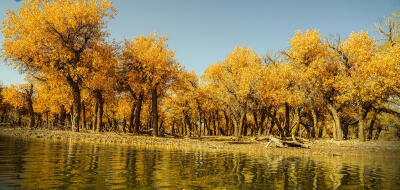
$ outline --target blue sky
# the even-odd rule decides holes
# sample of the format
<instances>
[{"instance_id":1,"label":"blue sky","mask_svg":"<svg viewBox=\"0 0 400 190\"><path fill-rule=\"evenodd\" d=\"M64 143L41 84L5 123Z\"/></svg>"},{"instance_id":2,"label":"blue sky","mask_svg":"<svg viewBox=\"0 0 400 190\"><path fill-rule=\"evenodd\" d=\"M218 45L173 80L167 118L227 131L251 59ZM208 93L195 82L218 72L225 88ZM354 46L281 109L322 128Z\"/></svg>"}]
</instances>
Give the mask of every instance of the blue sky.
<instances>
[{"instance_id":1,"label":"blue sky","mask_svg":"<svg viewBox=\"0 0 400 190\"><path fill-rule=\"evenodd\" d=\"M115 0L114 5L119 13L115 18L109 22L109 30L113 39L118 40L130 39L138 35L148 35L155 31L168 37L169 48L175 50L177 60L189 70L194 70L199 76L211 64L221 60L237 45L245 44L249 47L254 47L257 53L263 55L268 51L277 51L288 47L288 41L296 30L317 29L325 36L338 34L342 37L346 37L353 31L368 30L372 36L378 37L375 31L374 23L385 16L400 9L400 0L338 0L334 1L316 0L285 0L277 1L261 0L257 1L231 0L150 0ZM0 82L5 85L23 82L23 77L11 68L6 66L0 59ZM0 0L0 19L4 20L6 9L15 9L22 4L13 0ZM1 34L0 41L3 37Z\"/></svg>"}]
</instances>

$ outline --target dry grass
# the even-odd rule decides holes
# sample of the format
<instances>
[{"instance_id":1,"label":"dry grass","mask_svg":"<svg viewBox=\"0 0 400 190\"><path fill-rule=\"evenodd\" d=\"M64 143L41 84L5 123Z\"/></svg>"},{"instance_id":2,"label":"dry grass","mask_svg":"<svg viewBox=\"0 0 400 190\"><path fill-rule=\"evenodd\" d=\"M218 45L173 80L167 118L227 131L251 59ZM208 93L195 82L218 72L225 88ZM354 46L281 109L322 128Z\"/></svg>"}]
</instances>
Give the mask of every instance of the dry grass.
<instances>
[{"instance_id":1,"label":"dry grass","mask_svg":"<svg viewBox=\"0 0 400 190\"><path fill-rule=\"evenodd\" d=\"M244 137L240 138L230 137L221 137L179 138L154 137L148 136L107 132L103 133L88 131L75 132L58 130L31 130L23 128L0 128L0 135L32 139L41 139L51 141L71 141L79 143L114 144L124 146L138 146L147 148L158 148L178 150L194 150L217 151L238 152L242 153L263 155L267 154L276 155L299 156L312 156L316 155L339 156L360 156L367 157L371 156L392 157L400 157L400 141L374 141L360 142L356 140L336 141L328 139L317 140L310 142L310 149L290 148L278 148L272 143L267 149L265 146L268 141L267 138L259 137Z\"/></svg>"}]
</instances>

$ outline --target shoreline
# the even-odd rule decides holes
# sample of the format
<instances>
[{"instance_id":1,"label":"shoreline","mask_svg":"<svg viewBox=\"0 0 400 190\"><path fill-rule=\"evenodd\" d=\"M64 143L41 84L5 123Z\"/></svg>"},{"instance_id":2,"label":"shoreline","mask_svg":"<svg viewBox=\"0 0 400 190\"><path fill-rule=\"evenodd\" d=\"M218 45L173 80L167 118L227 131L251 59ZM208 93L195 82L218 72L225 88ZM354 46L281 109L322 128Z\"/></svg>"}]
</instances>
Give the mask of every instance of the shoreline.
<instances>
[{"instance_id":1,"label":"shoreline","mask_svg":"<svg viewBox=\"0 0 400 190\"><path fill-rule=\"evenodd\" d=\"M29 129L17 127L0 127L0 136L3 136L35 140L74 142L79 143L90 143L110 145L131 146L136 146L146 148L166 148L174 150L183 150L196 151L197 150L230 152L265 155L300 156L298 157L309 156L334 156L371 157L400 158L400 141L372 141L360 142L356 140L335 141L331 139L322 139L310 141L310 149L298 148L277 148L273 142L266 148L267 141L265 137L243 137L241 138L225 136L187 137L155 137L143 135L139 135L110 132L100 132L86 131L76 132L61 130L37 129Z\"/></svg>"}]
</instances>

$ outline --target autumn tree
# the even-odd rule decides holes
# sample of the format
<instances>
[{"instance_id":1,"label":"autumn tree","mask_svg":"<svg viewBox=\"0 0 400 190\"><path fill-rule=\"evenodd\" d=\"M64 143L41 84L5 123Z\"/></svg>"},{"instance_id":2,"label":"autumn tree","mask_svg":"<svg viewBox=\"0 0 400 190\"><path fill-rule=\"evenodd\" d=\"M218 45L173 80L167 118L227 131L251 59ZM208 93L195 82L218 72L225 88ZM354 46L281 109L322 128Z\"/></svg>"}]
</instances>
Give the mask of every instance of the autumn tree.
<instances>
[{"instance_id":1,"label":"autumn tree","mask_svg":"<svg viewBox=\"0 0 400 190\"><path fill-rule=\"evenodd\" d=\"M262 84L257 88L260 95L260 101L266 106L274 108L274 110L270 109L267 113L270 118L271 118L272 122L270 132L275 124L278 129L280 136L284 137L292 135L292 130L295 124L293 118L298 116L298 110L294 109L298 107L302 103L303 95L296 84L298 74L295 68L291 65L282 62L278 62L274 64L270 64L266 66L262 73ZM292 113L296 114L291 117Z\"/></svg>"},{"instance_id":2,"label":"autumn tree","mask_svg":"<svg viewBox=\"0 0 400 190\"><path fill-rule=\"evenodd\" d=\"M183 125L182 128L186 127L180 131L187 131L187 135L190 136L194 135L196 132L199 137L201 134L201 132L197 130L200 126L196 123L199 121L199 114L198 104L200 103L198 95L199 85L199 80L194 72L189 72L182 70L177 72L177 80L175 80L173 85L167 95L162 105L163 111L167 117L171 121L167 121L172 125L171 131L173 132L178 125L175 124L180 120Z\"/></svg>"},{"instance_id":3,"label":"autumn tree","mask_svg":"<svg viewBox=\"0 0 400 190\"><path fill-rule=\"evenodd\" d=\"M30 84L12 85L8 88L3 89L2 91L2 95L4 99L4 101L10 104L16 108L19 109L26 109L28 110L29 118L29 128L34 128L35 124L35 114L33 106L34 98L34 93L33 84L29 83Z\"/></svg>"},{"instance_id":4,"label":"autumn tree","mask_svg":"<svg viewBox=\"0 0 400 190\"><path fill-rule=\"evenodd\" d=\"M105 99L112 101L114 98L114 88L116 81L115 71L117 63L117 54L118 46L115 44L104 42L99 43L95 44L92 50L88 52L88 56L84 58L87 59L83 61L91 64L88 68L89 72L85 75L85 79L83 82L83 87L89 90L91 95L95 99L94 116L94 130L103 131L103 119L104 107Z\"/></svg>"},{"instance_id":5,"label":"autumn tree","mask_svg":"<svg viewBox=\"0 0 400 190\"><path fill-rule=\"evenodd\" d=\"M104 30L106 23L104 18L113 18L116 12L110 1L104 0L73 0L65 1L61 0L49 1L29 0L23 2L22 6L17 10L8 10L6 18L1 28L4 35L4 40L2 44L3 56L9 63L9 64L26 71L47 73L48 72L58 72L68 84L73 94L73 129L79 130L79 126L81 105L81 86L89 67L91 66L91 62L84 61L86 57L98 42L103 40L108 34Z\"/></svg>"},{"instance_id":6,"label":"autumn tree","mask_svg":"<svg viewBox=\"0 0 400 190\"><path fill-rule=\"evenodd\" d=\"M222 102L233 119L235 136L246 135L243 130L246 120L246 115L249 109L250 102L254 100L256 95L256 87L261 84L261 74L262 68L261 57L250 48L236 46L232 52L228 54L224 61L211 65L205 72L203 78L204 82L213 87L214 96Z\"/></svg>"},{"instance_id":7,"label":"autumn tree","mask_svg":"<svg viewBox=\"0 0 400 190\"><path fill-rule=\"evenodd\" d=\"M128 68L132 70L131 76L128 80L137 82L136 81L144 85L139 86L138 94L140 99L141 89L150 93L152 105L151 114L152 112L151 121L152 121L153 135L158 137L158 106L159 96L171 83L174 77L174 72L178 69L178 65L174 60L174 51L168 49L168 47L166 43L167 39L166 37L158 37L157 33L153 33L148 36L136 36L134 41L130 40L125 43L125 49L123 55L123 59Z\"/></svg>"}]
</instances>

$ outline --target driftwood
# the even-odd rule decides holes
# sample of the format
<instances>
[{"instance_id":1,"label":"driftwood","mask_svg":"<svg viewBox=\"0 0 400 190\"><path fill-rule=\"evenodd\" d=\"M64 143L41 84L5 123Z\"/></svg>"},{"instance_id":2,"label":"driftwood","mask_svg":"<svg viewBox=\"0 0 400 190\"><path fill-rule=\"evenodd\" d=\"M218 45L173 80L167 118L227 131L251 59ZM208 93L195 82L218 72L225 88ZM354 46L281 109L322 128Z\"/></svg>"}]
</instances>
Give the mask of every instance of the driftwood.
<instances>
[{"instance_id":1,"label":"driftwood","mask_svg":"<svg viewBox=\"0 0 400 190\"><path fill-rule=\"evenodd\" d=\"M291 147L306 148L310 148L310 146L309 145L299 141L293 136L291 141L289 140L281 140L271 136L269 137L270 141L267 143L266 147L269 147L270 143L272 142L276 144L278 146L276 147L283 148Z\"/></svg>"}]
</instances>

